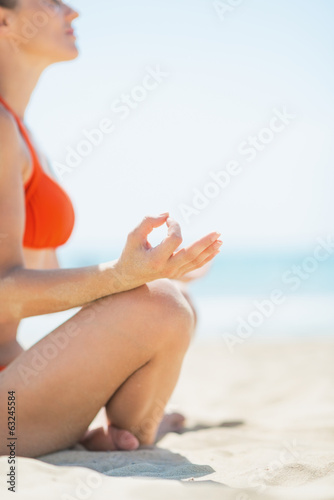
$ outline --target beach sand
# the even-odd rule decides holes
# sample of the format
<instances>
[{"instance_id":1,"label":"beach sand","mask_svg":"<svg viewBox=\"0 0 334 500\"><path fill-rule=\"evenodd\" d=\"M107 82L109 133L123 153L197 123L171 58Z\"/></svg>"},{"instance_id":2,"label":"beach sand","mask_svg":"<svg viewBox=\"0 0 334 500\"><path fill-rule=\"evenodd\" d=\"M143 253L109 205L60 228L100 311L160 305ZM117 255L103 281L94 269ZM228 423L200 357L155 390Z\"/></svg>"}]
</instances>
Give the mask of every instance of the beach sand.
<instances>
[{"instance_id":1,"label":"beach sand","mask_svg":"<svg viewBox=\"0 0 334 500\"><path fill-rule=\"evenodd\" d=\"M196 499L253 500L257 499L312 500L334 500L334 494L334 341L314 338L306 340L276 341L246 341L230 353L222 339L200 341L195 339L186 356L178 384L167 407L167 411L180 411L187 417L186 426L182 434L168 433L155 445L132 452L87 452L79 444L75 448L33 459L18 458L16 498L36 500L100 499L113 498L119 500ZM1 499L13 498L5 483L8 470L7 457L0 457L0 473Z\"/></svg>"}]
</instances>

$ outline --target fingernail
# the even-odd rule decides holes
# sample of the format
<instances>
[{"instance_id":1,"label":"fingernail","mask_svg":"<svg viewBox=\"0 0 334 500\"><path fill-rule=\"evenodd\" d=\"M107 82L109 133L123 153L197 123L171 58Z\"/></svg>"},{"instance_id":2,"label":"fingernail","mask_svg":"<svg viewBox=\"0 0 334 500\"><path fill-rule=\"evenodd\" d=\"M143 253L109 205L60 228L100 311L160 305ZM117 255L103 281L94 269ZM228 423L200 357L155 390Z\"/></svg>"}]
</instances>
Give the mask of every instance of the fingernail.
<instances>
[{"instance_id":1,"label":"fingernail","mask_svg":"<svg viewBox=\"0 0 334 500\"><path fill-rule=\"evenodd\" d=\"M165 212L167 213L163 213L159 215L159 217L168 216L169 214L169 212Z\"/></svg>"}]
</instances>

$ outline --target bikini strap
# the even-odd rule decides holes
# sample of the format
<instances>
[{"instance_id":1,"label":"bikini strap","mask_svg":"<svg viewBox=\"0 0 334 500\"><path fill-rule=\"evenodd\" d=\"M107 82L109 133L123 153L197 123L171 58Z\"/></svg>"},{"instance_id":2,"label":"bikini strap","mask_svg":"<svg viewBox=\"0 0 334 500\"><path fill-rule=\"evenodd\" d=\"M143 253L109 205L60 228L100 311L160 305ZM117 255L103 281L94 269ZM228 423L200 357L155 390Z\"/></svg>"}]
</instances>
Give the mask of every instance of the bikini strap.
<instances>
[{"instance_id":1,"label":"bikini strap","mask_svg":"<svg viewBox=\"0 0 334 500\"><path fill-rule=\"evenodd\" d=\"M2 103L5 108L10 112L16 121L22 134L24 137L28 145L30 150L35 154L34 148L32 144L31 143L27 130L23 122L14 111L6 102L0 95L0 103Z\"/></svg>"},{"instance_id":2,"label":"bikini strap","mask_svg":"<svg viewBox=\"0 0 334 500\"><path fill-rule=\"evenodd\" d=\"M34 182L32 182L36 176L37 172L41 170L41 168L36 168L36 166L39 166L39 160L36 152L31 142L26 128L23 122L14 111L0 95L0 103L11 113L14 118L25 141L26 142L32 157L33 165L33 170L31 175L27 182L24 184L25 188L29 187Z\"/></svg>"}]
</instances>

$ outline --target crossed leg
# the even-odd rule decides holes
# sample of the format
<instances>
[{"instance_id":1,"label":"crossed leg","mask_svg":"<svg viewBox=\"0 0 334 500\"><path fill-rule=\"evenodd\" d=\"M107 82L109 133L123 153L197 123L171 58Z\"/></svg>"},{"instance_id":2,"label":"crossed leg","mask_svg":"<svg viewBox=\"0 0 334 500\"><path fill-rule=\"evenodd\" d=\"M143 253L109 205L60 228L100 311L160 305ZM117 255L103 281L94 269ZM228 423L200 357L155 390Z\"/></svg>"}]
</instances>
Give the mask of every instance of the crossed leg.
<instances>
[{"instance_id":1,"label":"crossed leg","mask_svg":"<svg viewBox=\"0 0 334 500\"><path fill-rule=\"evenodd\" d=\"M153 444L165 407L173 391L179 376L184 356L189 346L194 326L193 310L177 286L168 280L158 280L136 289L102 298L85 306L71 318L29 349L18 356L0 375L0 402L2 407L6 407L8 390L15 390L17 405L17 452L20 456L35 457L72 446L82 439L88 427L101 408L105 405L108 418L115 429L130 431L142 445ZM6 413L0 412L0 454L6 454Z\"/></svg>"},{"instance_id":2,"label":"crossed leg","mask_svg":"<svg viewBox=\"0 0 334 500\"><path fill-rule=\"evenodd\" d=\"M124 449L129 450L137 449L140 445L139 441L135 436L136 429L131 427L131 431L120 429L111 421L109 412L101 411L97 418L98 424L94 426L94 421L92 430L87 430L79 442L87 449L93 451L104 451ZM175 413L168 414L164 414L162 420L160 415L155 414L155 419L160 422L155 437L156 441L169 432L179 432L184 426L185 418L181 413ZM178 287L190 305L194 315L195 323L192 333L193 333L197 323L197 315L196 310L188 293L186 284L179 281L173 281ZM121 387L107 404L108 408L120 395ZM155 421L151 422L151 419L147 419L142 422L142 425L147 427L151 425L155 428ZM140 368L139 373L140 377L144 374ZM134 374L131 378L131 382L134 383ZM129 388L127 383L126 392ZM159 408L159 401L156 407ZM160 401L160 409L162 408ZM102 410L106 410L105 406Z\"/></svg>"}]
</instances>

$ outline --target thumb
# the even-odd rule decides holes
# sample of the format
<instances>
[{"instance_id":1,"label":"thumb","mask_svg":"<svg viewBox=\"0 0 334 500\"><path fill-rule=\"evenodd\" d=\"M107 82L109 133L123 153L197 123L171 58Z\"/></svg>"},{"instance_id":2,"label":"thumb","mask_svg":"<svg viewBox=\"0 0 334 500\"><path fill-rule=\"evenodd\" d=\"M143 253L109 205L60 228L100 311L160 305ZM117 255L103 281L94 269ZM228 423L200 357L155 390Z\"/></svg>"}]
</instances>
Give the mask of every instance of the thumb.
<instances>
[{"instance_id":1,"label":"thumb","mask_svg":"<svg viewBox=\"0 0 334 500\"><path fill-rule=\"evenodd\" d=\"M169 213L165 213L156 217L154 216L145 216L142 221L134 230L132 234L138 238L146 240L147 236L152 232L154 228L158 228L164 224L169 216Z\"/></svg>"},{"instance_id":2,"label":"thumb","mask_svg":"<svg viewBox=\"0 0 334 500\"><path fill-rule=\"evenodd\" d=\"M166 260L170 258L175 250L179 247L182 242L182 237L180 225L173 219L169 217L167 220L168 233L166 238L154 249L154 253L162 258L166 259Z\"/></svg>"}]
</instances>

